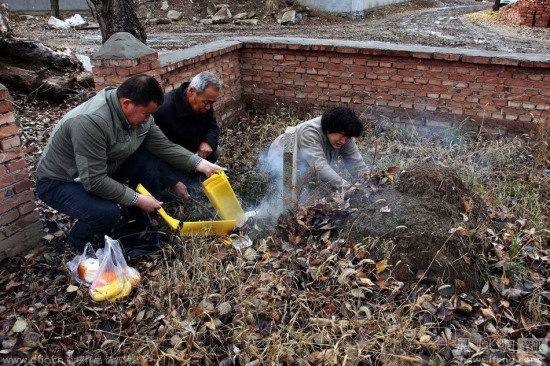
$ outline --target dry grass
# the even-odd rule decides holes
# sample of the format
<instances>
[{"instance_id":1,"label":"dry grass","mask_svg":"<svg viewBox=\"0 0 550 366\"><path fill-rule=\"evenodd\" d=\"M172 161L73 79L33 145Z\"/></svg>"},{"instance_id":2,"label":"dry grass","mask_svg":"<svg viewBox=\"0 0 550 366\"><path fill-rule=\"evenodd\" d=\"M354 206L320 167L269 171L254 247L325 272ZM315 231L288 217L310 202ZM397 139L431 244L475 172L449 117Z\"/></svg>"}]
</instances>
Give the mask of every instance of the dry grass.
<instances>
[{"instance_id":1,"label":"dry grass","mask_svg":"<svg viewBox=\"0 0 550 366\"><path fill-rule=\"evenodd\" d=\"M244 229L255 240L252 247L238 251L215 238L182 238L175 235L161 253L133 263L145 275L142 284L129 299L117 304L92 303L84 288L73 294L64 293L67 277L60 277L56 291L51 291L28 304L22 299L2 305L4 341L15 339L21 344L24 335L10 331L14 317L33 319L33 331L41 334L43 342L36 352L44 357L61 357L66 364L115 363L122 365L346 365L457 364L490 360L494 357L510 360L518 355L502 348L503 341L514 342L513 334L531 338L549 314L548 300L541 285L519 299L505 299L492 287L469 295L454 287L450 294L445 293L446 285L439 282L416 281L407 284L391 279L391 268L370 261L366 249L372 243L348 243L337 236L326 240L299 239L293 228L254 222ZM492 249L473 259L493 281L516 281L530 279L528 256L548 252L549 162L534 161L534 149L542 140L495 138L483 135L465 135L453 130L441 137L429 138L392 129L369 134L358 140L368 162L374 158L376 170L395 164L405 169L418 160L430 160L455 169L489 204L497 222L492 235L481 233L479 239L489 245L498 244L499 253ZM273 139L288 125L296 124L300 118L285 114L243 118L234 125L224 126L222 165L227 166L231 182L247 209L253 209L269 184L258 171L259 157ZM68 257L39 254L42 269L62 268ZM3 343L11 356L28 357L28 349ZM29 305L48 310L47 316L37 318L34 311L26 311ZM41 283L42 279L33 270L26 272L26 281ZM1 275L3 289L10 280L10 266ZM470 310L456 311L463 299L469 299ZM24 269L32 255L13 264ZM503 273L496 265L504 260L509 264ZM525 223L519 229L517 220Z\"/></svg>"}]
</instances>

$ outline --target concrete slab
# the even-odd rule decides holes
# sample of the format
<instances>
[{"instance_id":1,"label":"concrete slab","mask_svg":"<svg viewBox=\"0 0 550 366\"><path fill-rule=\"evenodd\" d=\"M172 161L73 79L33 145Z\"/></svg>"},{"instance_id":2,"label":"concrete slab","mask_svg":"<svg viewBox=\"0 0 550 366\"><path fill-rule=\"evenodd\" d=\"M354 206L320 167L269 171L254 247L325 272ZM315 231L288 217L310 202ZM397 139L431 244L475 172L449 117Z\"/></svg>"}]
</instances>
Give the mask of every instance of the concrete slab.
<instances>
[{"instance_id":1,"label":"concrete slab","mask_svg":"<svg viewBox=\"0 0 550 366\"><path fill-rule=\"evenodd\" d=\"M295 204L296 200L297 167L297 145L296 126L290 126L286 128L283 138L283 208L284 212L292 209Z\"/></svg>"},{"instance_id":2,"label":"concrete slab","mask_svg":"<svg viewBox=\"0 0 550 366\"><path fill-rule=\"evenodd\" d=\"M90 59L137 59L152 54L156 53L156 51L142 43L131 34L126 32L119 32L114 34L103 44L101 48L92 55Z\"/></svg>"}]
</instances>

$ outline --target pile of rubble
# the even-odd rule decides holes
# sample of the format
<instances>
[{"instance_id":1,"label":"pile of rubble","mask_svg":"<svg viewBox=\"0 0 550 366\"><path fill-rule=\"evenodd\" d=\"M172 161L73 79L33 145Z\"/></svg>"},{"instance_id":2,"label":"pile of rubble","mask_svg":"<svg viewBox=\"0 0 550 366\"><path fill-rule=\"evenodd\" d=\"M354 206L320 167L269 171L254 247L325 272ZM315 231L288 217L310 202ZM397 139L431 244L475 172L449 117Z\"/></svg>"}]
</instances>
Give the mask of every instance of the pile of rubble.
<instances>
[{"instance_id":1,"label":"pile of rubble","mask_svg":"<svg viewBox=\"0 0 550 366\"><path fill-rule=\"evenodd\" d=\"M231 12L229 4L214 4L210 3L206 8L207 17L201 19L194 16L192 21L204 25L228 24L257 26L260 22L259 15L256 11L241 12L234 14ZM147 12L145 24L168 24L182 20L184 16L183 12L171 9L167 0L164 0L160 9L166 16L154 17L152 12ZM293 10L287 8L277 16L277 22L282 25L289 25L298 23L302 19L305 14L309 14L309 9L299 10Z\"/></svg>"}]
</instances>

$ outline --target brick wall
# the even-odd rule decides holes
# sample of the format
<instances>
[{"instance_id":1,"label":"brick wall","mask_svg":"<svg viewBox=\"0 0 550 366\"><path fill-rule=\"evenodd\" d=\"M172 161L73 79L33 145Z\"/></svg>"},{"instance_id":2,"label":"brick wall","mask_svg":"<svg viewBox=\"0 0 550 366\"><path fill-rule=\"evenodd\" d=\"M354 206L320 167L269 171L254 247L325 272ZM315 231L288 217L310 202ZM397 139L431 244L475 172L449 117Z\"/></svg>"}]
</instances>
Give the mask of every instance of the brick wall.
<instances>
[{"instance_id":1,"label":"brick wall","mask_svg":"<svg viewBox=\"0 0 550 366\"><path fill-rule=\"evenodd\" d=\"M373 119L384 118L394 123L431 127L449 127L467 122L480 126L510 130L527 130L547 127L550 120L550 61L543 56L531 58L493 52L408 46L361 42L302 41L298 43L279 41L266 42L248 40L241 52L241 66L243 94L249 108L265 110L278 104L285 104L297 109L309 109L316 112L331 106L349 105L360 112L366 112Z\"/></svg>"},{"instance_id":2,"label":"brick wall","mask_svg":"<svg viewBox=\"0 0 550 366\"><path fill-rule=\"evenodd\" d=\"M249 37L234 41L220 41L162 55L144 58L148 66L143 66L140 70L157 76L166 90L170 90L201 70L212 70L221 76L225 84L223 95L215 107L221 123L236 118L244 109L255 112L281 111L289 108L299 115L310 113L316 114L331 106L347 105L375 120L383 119L395 124L423 128L465 126L516 133L536 129L548 129L550 118L550 62L545 55L508 54L487 51L450 49L368 42ZM134 71L141 61L113 59L99 61L93 59L94 73L98 89L109 83L117 84Z\"/></svg>"},{"instance_id":3,"label":"brick wall","mask_svg":"<svg viewBox=\"0 0 550 366\"><path fill-rule=\"evenodd\" d=\"M22 252L36 245L43 234L41 224L38 213L35 209L35 198L28 172L25 165L24 154L22 149L11 101L8 90L0 83L0 197L2 204L0 208L0 259Z\"/></svg>"},{"instance_id":4,"label":"brick wall","mask_svg":"<svg viewBox=\"0 0 550 366\"><path fill-rule=\"evenodd\" d=\"M514 25L523 26L543 27L547 28L550 27L550 0L522 0L511 5L501 8L499 14L500 19Z\"/></svg>"},{"instance_id":5,"label":"brick wall","mask_svg":"<svg viewBox=\"0 0 550 366\"><path fill-rule=\"evenodd\" d=\"M109 85L116 86L132 75L142 73L156 77L167 93L180 86L184 82L189 82L193 76L203 71L209 70L217 74L224 84L223 93L214 106L219 123L236 118L244 109L244 105L241 101L241 80L238 50L241 46L239 42L225 42L221 41L202 46L196 50L185 49L158 56L156 52L133 59L121 58L92 58L95 87L98 91ZM135 40L136 48L144 46L139 41Z\"/></svg>"}]
</instances>

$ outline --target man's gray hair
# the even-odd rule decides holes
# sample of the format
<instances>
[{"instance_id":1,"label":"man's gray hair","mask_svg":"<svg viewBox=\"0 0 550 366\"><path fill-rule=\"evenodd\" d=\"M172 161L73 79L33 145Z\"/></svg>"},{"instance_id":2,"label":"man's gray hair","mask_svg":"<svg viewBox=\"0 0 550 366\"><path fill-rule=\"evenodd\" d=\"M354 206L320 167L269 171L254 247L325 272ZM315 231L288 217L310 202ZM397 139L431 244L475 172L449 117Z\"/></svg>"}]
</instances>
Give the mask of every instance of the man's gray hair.
<instances>
[{"instance_id":1,"label":"man's gray hair","mask_svg":"<svg viewBox=\"0 0 550 366\"><path fill-rule=\"evenodd\" d=\"M205 71L195 75L188 86L195 88L198 94L203 93L207 87L212 86L216 87L220 92L223 86L221 80L213 73L209 71Z\"/></svg>"}]
</instances>

